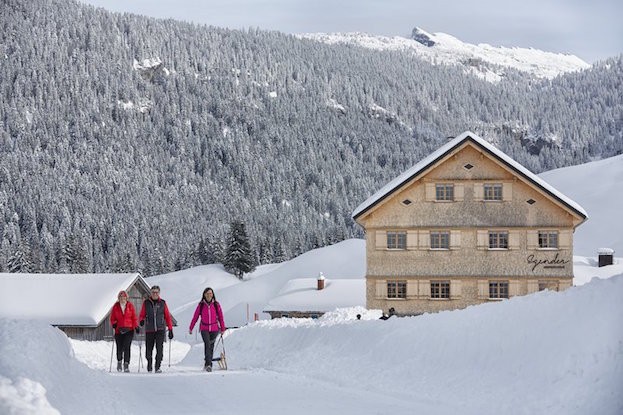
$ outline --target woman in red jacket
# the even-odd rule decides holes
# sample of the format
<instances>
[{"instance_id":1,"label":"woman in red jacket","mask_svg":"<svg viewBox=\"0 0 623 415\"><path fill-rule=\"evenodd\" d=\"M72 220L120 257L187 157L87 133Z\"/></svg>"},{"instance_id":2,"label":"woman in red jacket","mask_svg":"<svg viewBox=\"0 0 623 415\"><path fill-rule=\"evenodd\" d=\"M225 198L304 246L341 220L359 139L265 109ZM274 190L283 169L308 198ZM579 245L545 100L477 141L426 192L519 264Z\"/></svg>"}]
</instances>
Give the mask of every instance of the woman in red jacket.
<instances>
[{"instance_id":1,"label":"woman in red jacket","mask_svg":"<svg viewBox=\"0 0 623 415\"><path fill-rule=\"evenodd\" d=\"M200 330L204 344L204 370L210 372L212 369L212 360L214 344L220 330L221 334L226 331L222 310L220 305L216 300L212 288L208 287L203 292L202 298L196 309L189 328L189 333L192 334L192 331L199 317L201 317Z\"/></svg>"},{"instance_id":2,"label":"woman in red jacket","mask_svg":"<svg viewBox=\"0 0 623 415\"><path fill-rule=\"evenodd\" d=\"M128 301L128 294L124 291L120 291L118 295L118 300L113 306L111 312L110 321L112 326L115 331L115 339L117 350L117 371L121 371L123 362L123 372L129 372L130 353L134 332L139 333L136 313L135 308L132 303Z\"/></svg>"}]
</instances>

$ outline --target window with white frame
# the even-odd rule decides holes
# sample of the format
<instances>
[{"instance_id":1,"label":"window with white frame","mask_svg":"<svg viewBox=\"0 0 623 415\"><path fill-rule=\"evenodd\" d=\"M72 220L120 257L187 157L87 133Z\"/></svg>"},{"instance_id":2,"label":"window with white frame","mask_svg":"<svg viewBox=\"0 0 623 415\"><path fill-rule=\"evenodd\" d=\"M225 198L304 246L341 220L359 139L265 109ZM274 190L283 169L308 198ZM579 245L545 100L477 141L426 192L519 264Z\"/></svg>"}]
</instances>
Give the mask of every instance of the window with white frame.
<instances>
[{"instance_id":1,"label":"window with white frame","mask_svg":"<svg viewBox=\"0 0 623 415\"><path fill-rule=\"evenodd\" d=\"M450 299L450 281L431 281L431 298L444 299Z\"/></svg>"},{"instance_id":2,"label":"window with white frame","mask_svg":"<svg viewBox=\"0 0 623 415\"><path fill-rule=\"evenodd\" d=\"M489 281L489 298L496 299L509 298L509 281Z\"/></svg>"},{"instance_id":3,"label":"window with white frame","mask_svg":"<svg viewBox=\"0 0 623 415\"><path fill-rule=\"evenodd\" d=\"M450 231L430 231L430 249L449 249L450 245Z\"/></svg>"},{"instance_id":4,"label":"window with white frame","mask_svg":"<svg viewBox=\"0 0 623 415\"><path fill-rule=\"evenodd\" d=\"M443 183L435 185L436 199L438 201L454 201L454 185L447 183Z\"/></svg>"},{"instance_id":5,"label":"window with white frame","mask_svg":"<svg viewBox=\"0 0 623 415\"><path fill-rule=\"evenodd\" d=\"M406 231L387 231L387 249L399 249L406 250L406 243L407 235Z\"/></svg>"},{"instance_id":6,"label":"window with white frame","mask_svg":"<svg viewBox=\"0 0 623 415\"><path fill-rule=\"evenodd\" d=\"M538 231L538 240L539 248L545 249L550 248L558 248L558 231Z\"/></svg>"},{"instance_id":7,"label":"window with white frame","mask_svg":"<svg viewBox=\"0 0 623 415\"><path fill-rule=\"evenodd\" d=\"M493 184L484 184L483 188L484 192L484 201L503 201L503 185L499 183Z\"/></svg>"},{"instance_id":8,"label":"window with white frame","mask_svg":"<svg viewBox=\"0 0 623 415\"><path fill-rule=\"evenodd\" d=\"M405 298L406 300L407 283L405 280L387 280L387 298Z\"/></svg>"},{"instance_id":9,"label":"window with white frame","mask_svg":"<svg viewBox=\"0 0 623 415\"><path fill-rule=\"evenodd\" d=\"M509 234L508 231L489 231L488 233L489 245L489 249L508 249Z\"/></svg>"}]
</instances>

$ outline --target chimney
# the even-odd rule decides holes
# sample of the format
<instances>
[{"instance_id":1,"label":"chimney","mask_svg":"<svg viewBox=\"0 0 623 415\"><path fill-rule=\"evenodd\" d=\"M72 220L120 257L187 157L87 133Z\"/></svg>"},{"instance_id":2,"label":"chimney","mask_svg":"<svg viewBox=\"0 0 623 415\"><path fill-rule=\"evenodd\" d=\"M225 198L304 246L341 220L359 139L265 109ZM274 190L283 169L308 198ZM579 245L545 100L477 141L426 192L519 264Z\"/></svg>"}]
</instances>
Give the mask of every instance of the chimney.
<instances>
[{"instance_id":1,"label":"chimney","mask_svg":"<svg viewBox=\"0 0 623 415\"><path fill-rule=\"evenodd\" d=\"M317 279L317 290L321 290L324 289L325 283L325 278L322 272L320 272Z\"/></svg>"}]
</instances>

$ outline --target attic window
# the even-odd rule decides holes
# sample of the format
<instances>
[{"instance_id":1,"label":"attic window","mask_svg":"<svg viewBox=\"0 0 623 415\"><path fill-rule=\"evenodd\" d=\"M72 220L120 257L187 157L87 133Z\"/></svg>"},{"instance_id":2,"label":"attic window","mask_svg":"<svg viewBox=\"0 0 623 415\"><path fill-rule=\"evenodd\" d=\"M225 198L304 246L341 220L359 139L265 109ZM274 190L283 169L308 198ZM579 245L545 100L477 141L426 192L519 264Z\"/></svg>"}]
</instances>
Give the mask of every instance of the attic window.
<instances>
[{"instance_id":1,"label":"attic window","mask_svg":"<svg viewBox=\"0 0 623 415\"><path fill-rule=\"evenodd\" d=\"M467 170L469 170L473 168L474 166L468 163L469 164L464 165L463 167Z\"/></svg>"},{"instance_id":2,"label":"attic window","mask_svg":"<svg viewBox=\"0 0 623 415\"><path fill-rule=\"evenodd\" d=\"M407 199L406 199L402 201L402 204L406 206L410 205L412 202L411 200Z\"/></svg>"},{"instance_id":3,"label":"attic window","mask_svg":"<svg viewBox=\"0 0 623 415\"><path fill-rule=\"evenodd\" d=\"M526 201L528 204L533 205L535 202L536 204L536 201L532 199L530 199Z\"/></svg>"}]
</instances>

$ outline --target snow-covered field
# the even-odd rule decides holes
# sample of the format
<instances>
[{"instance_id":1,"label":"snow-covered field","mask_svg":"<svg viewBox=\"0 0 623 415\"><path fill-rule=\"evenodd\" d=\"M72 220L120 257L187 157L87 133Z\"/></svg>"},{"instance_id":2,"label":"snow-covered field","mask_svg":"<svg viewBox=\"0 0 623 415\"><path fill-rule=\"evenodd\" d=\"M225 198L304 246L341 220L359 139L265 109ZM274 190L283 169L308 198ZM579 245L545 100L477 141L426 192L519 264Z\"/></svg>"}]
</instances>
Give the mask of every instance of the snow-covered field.
<instances>
[{"instance_id":1,"label":"snow-covered field","mask_svg":"<svg viewBox=\"0 0 623 415\"><path fill-rule=\"evenodd\" d=\"M261 309L290 279L315 277L321 271L329 278L356 279L365 275L364 241L350 240L306 253L288 262L263 266L241 283L216 264L150 278L147 283L159 285L180 325L176 329L169 360L169 343L165 344L164 374L138 373L139 342L134 344L130 374L109 373L112 343L71 341L60 331L40 322L0 317L0 414L257 414L536 414L623 414L623 258L616 258L617 264L597 269L594 251L601 247L614 248L619 255L623 222L612 212L621 212L623 193L621 175L623 160L621 156L599 162L549 172L540 176L585 207L591 218L576 232L576 244L588 253L574 256L575 286L561 293L548 291L456 311L380 321L380 312L359 307L336 310L317 320L298 319L262 320L228 332L225 339L229 371L201 372L203 344L186 330L192 310L206 284L214 288L230 326L246 323L247 314Z\"/></svg>"}]
</instances>

